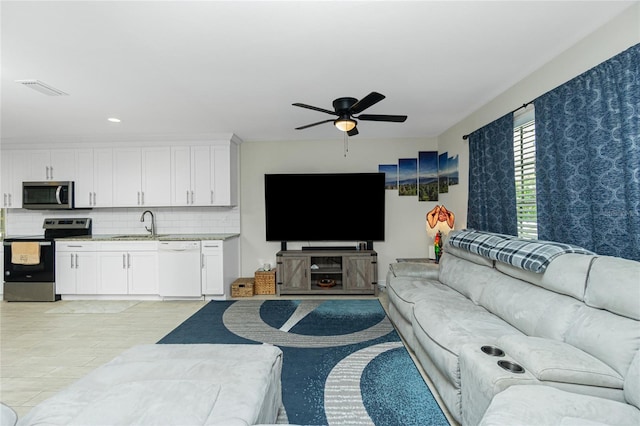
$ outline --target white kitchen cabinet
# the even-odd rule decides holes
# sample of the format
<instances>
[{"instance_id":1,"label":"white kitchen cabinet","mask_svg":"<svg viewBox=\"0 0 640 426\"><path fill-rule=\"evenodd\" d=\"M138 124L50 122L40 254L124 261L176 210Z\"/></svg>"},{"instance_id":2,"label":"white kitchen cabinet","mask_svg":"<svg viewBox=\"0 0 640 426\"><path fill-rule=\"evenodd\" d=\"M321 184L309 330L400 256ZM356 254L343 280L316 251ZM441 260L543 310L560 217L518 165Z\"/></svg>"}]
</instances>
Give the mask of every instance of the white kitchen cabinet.
<instances>
[{"instance_id":1,"label":"white kitchen cabinet","mask_svg":"<svg viewBox=\"0 0 640 426\"><path fill-rule=\"evenodd\" d=\"M159 291L158 280L158 266L157 243L153 241L135 242L102 242L98 256L99 273L98 282L98 293L106 295L157 295Z\"/></svg>"},{"instance_id":2,"label":"white kitchen cabinet","mask_svg":"<svg viewBox=\"0 0 640 426\"><path fill-rule=\"evenodd\" d=\"M201 253L202 261L202 276L201 280L202 286L202 294L209 295L224 296L224 288L223 269L224 271L222 241L207 241L202 243Z\"/></svg>"},{"instance_id":3,"label":"white kitchen cabinet","mask_svg":"<svg viewBox=\"0 0 640 426\"><path fill-rule=\"evenodd\" d=\"M29 160L29 180L38 181L74 181L76 178L76 150L72 149L55 149L53 150L28 150Z\"/></svg>"},{"instance_id":4,"label":"white kitchen cabinet","mask_svg":"<svg viewBox=\"0 0 640 426\"><path fill-rule=\"evenodd\" d=\"M2 150L1 157L1 171L2 203L2 207L7 208L22 208L22 181L29 181L29 157L27 151L19 150Z\"/></svg>"},{"instance_id":5,"label":"white kitchen cabinet","mask_svg":"<svg viewBox=\"0 0 640 426\"><path fill-rule=\"evenodd\" d=\"M185 206L231 206L237 204L237 164L237 145L231 144L198 145L190 146L176 146L172 147L171 181L172 185L172 205Z\"/></svg>"},{"instance_id":6,"label":"white kitchen cabinet","mask_svg":"<svg viewBox=\"0 0 640 426\"><path fill-rule=\"evenodd\" d=\"M221 206L235 206L238 202L238 182L237 176L238 170L237 149L237 145L232 143L227 145L213 145L211 148L211 173L212 205Z\"/></svg>"},{"instance_id":7,"label":"white kitchen cabinet","mask_svg":"<svg viewBox=\"0 0 640 426\"><path fill-rule=\"evenodd\" d=\"M239 275L239 238L236 237L225 240L204 240L201 244L201 249L202 293L207 297L219 300L229 299L231 296L231 284Z\"/></svg>"},{"instance_id":8,"label":"white kitchen cabinet","mask_svg":"<svg viewBox=\"0 0 640 426\"><path fill-rule=\"evenodd\" d=\"M169 206L171 202L171 154L170 147L155 147L153 148L116 148L113 153L114 169L114 206L121 207L148 206Z\"/></svg>"},{"instance_id":9,"label":"white kitchen cabinet","mask_svg":"<svg viewBox=\"0 0 640 426\"><path fill-rule=\"evenodd\" d=\"M75 241L63 242L56 242L56 254L55 258L56 270L56 293L63 295L94 295L98 293L97 278L97 263L96 244L93 242L79 242Z\"/></svg>"},{"instance_id":10,"label":"white kitchen cabinet","mask_svg":"<svg viewBox=\"0 0 640 426\"><path fill-rule=\"evenodd\" d=\"M171 148L171 205L176 206L187 206L193 204L194 190L192 187L191 164L191 148L188 146L175 146Z\"/></svg>"},{"instance_id":11,"label":"white kitchen cabinet","mask_svg":"<svg viewBox=\"0 0 640 426\"><path fill-rule=\"evenodd\" d=\"M75 183L75 203L76 207L113 207L113 150L109 148L97 148L95 149L81 149L77 151L77 177Z\"/></svg>"}]
</instances>

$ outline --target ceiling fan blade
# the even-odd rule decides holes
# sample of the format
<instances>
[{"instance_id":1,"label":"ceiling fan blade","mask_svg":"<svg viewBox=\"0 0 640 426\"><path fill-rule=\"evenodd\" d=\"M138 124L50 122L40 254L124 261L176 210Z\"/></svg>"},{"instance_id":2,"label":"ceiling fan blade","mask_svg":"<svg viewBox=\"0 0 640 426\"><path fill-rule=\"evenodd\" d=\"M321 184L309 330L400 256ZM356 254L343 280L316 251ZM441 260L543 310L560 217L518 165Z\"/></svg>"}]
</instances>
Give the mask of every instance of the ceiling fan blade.
<instances>
[{"instance_id":1,"label":"ceiling fan blade","mask_svg":"<svg viewBox=\"0 0 640 426\"><path fill-rule=\"evenodd\" d=\"M384 99L386 96L376 92L372 92L366 96L362 99L351 106L350 111L353 114L357 114L361 112Z\"/></svg>"},{"instance_id":2,"label":"ceiling fan blade","mask_svg":"<svg viewBox=\"0 0 640 426\"><path fill-rule=\"evenodd\" d=\"M332 111L325 109L313 106L300 103L294 103L291 105L295 106L313 110L333 115L339 115L334 111Z\"/></svg>"},{"instance_id":3,"label":"ceiling fan blade","mask_svg":"<svg viewBox=\"0 0 640 426\"><path fill-rule=\"evenodd\" d=\"M357 131L357 127L354 127L353 129L347 132L348 136L354 136L359 134L358 129Z\"/></svg>"},{"instance_id":4,"label":"ceiling fan blade","mask_svg":"<svg viewBox=\"0 0 640 426\"><path fill-rule=\"evenodd\" d=\"M355 118L366 121L373 121L396 122L402 122L406 121L407 117L406 115L388 115L366 114L362 114Z\"/></svg>"},{"instance_id":5,"label":"ceiling fan blade","mask_svg":"<svg viewBox=\"0 0 640 426\"><path fill-rule=\"evenodd\" d=\"M295 128L297 130L305 129L310 127L325 123L332 122L335 120L333 119L327 119L329 120L325 120L317 122L299 127Z\"/></svg>"}]
</instances>

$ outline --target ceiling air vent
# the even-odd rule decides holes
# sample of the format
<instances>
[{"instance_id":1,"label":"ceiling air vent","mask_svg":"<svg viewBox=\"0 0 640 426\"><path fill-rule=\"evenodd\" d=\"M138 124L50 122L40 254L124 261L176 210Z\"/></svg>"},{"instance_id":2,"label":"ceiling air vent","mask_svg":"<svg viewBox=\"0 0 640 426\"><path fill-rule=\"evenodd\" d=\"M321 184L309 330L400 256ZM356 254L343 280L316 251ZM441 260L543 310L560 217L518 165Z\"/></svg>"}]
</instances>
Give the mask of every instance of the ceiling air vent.
<instances>
[{"instance_id":1,"label":"ceiling air vent","mask_svg":"<svg viewBox=\"0 0 640 426\"><path fill-rule=\"evenodd\" d=\"M38 80L16 80L16 82L46 95L51 96L68 96L68 94L62 91L42 82Z\"/></svg>"}]
</instances>

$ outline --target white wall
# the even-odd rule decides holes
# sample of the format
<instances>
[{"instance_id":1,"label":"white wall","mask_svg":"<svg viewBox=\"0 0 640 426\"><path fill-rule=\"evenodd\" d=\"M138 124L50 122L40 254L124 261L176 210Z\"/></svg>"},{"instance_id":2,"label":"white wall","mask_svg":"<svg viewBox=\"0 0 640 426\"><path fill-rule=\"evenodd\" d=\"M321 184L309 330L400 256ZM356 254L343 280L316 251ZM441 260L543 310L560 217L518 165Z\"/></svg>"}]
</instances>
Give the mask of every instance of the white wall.
<instances>
[{"instance_id":1,"label":"white wall","mask_svg":"<svg viewBox=\"0 0 640 426\"><path fill-rule=\"evenodd\" d=\"M437 140L433 138L401 140L362 139L360 135L349 140L349 150L345 158L343 151L344 143L337 130L337 139L330 141L265 142L244 142L240 145L241 153L241 272L243 276L253 276L254 272L265 263L275 264L275 257L280 248L280 243L265 241L264 192L264 173L377 172L379 164L396 164L399 158L417 158L419 151L437 150ZM397 257L426 257L432 240L427 237L425 230L425 214L438 203L432 202L418 202L417 197L398 196L397 191L386 190L386 237L384 242L374 242L374 248L378 253L378 281L384 281L389 264ZM288 249L300 248L302 244L288 243ZM313 196L301 192L298 197ZM366 221L366 212L362 212L362 218ZM347 245L347 243L335 243L329 245Z\"/></svg>"},{"instance_id":2,"label":"white wall","mask_svg":"<svg viewBox=\"0 0 640 426\"><path fill-rule=\"evenodd\" d=\"M468 167L468 141L463 141L462 136L470 133L549 91L636 44L640 43L640 4L636 4L620 15L542 67L448 130L438 137L439 151L459 152L460 183L461 191L445 195L442 200L446 206L456 213L456 229L465 228L467 221Z\"/></svg>"}]
</instances>

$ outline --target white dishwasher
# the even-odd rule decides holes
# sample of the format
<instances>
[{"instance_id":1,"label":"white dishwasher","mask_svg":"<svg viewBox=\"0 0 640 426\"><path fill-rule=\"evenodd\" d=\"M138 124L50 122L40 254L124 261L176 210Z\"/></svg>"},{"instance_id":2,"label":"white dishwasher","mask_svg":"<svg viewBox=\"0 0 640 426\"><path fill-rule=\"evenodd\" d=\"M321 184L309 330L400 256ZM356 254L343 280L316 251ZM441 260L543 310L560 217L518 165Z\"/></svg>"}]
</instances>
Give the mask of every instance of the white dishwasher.
<instances>
[{"instance_id":1,"label":"white dishwasher","mask_svg":"<svg viewBox=\"0 0 640 426\"><path fill-rule=\"evenodd\" d=\"M160 296L165 297L185 298L202 297L201 278L200 249L200 241L160 241L158 246L159 274L159 286Z\"/></svg>"}]
</instances>

